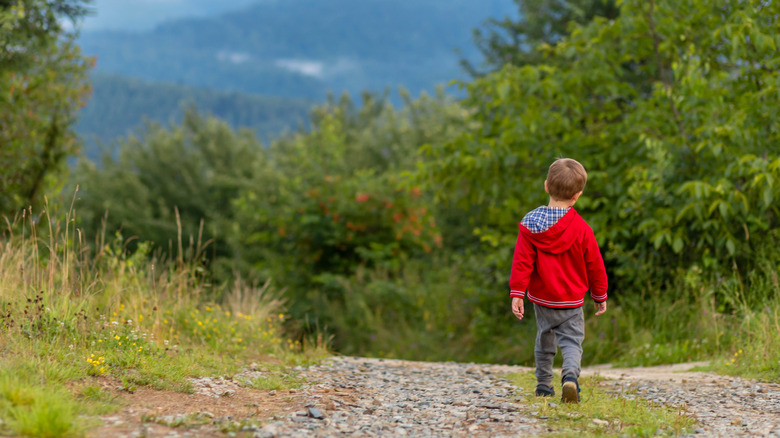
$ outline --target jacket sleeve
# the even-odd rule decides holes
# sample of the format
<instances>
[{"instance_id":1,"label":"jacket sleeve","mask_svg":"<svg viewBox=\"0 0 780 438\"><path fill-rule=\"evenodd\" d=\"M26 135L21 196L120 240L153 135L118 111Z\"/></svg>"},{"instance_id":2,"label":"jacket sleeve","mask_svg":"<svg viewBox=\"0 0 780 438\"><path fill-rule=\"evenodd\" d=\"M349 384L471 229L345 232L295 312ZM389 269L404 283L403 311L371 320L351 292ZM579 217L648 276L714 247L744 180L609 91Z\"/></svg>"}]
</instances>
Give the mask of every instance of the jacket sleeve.
<instances>
[{"instance_id":1,"label":"jacket sleeve","mask_svg":"<svg viewBox=\"0 0 780 438\"><path fill-rule=\"evenodd\" d=\"M599 303L607 300L608 280L602 256L596 240L592 230L588 229L587 239L587 243L585 247L585 260L591 297L594 301Z\"/></svg>"},{"instance_id":2,"label":"jacket sleeve","mask_svg":"<svg viewBox=\"0 0 780 438\"><path fill-rule=\"evenodd\" d=\"M510 297L524 298L536 260L536 249L527 238L524 237L522 232L519 233L514 253L510 279Z\"/></svg>"}]
</instances>

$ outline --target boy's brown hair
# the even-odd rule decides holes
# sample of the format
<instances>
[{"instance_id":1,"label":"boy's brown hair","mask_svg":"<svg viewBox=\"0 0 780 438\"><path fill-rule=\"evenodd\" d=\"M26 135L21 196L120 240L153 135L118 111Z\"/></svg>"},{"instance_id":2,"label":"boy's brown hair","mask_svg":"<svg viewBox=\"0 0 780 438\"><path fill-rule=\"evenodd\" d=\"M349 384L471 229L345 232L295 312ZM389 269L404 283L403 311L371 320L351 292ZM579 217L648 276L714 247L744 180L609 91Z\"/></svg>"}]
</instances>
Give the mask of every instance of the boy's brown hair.
<instances>
[{"instance_id":1,"label":"boy's brown hair","mask_svg":"<svg viewBox=\"0 0 780 438\"><path fill-rule=\"evenodd\" d=\"M587 173L584 167L578 161L567 158L560 158L551 164L548 171L547 180L547 188L551 197L556 200L567 200L571 199L578 193L584 190L587 180Z\"/></svg>"}]
</instances>

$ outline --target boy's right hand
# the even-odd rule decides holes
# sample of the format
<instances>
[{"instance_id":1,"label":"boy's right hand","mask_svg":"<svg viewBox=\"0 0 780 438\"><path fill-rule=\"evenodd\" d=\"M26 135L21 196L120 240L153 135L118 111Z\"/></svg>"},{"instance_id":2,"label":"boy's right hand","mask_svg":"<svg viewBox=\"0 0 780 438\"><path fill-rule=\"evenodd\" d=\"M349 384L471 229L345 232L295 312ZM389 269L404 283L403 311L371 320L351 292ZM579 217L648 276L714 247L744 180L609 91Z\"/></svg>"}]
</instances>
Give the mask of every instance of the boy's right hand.
<instances>
[{"instance_id":1,"label":"boy's right hand","mask_svg":"<svg viewBox=\"0 0 780 438\"><path fill-rule=\"evenodd\" d=\"M524 305L523 300L522 298L514 297L512 300L512 304L511 306L513 314L520 320L522 320L524 315Z\"/></svg>"},{"instance_id":2,"label":"boy's right hand","mask_svg":"<svg viewBox=\"0 0 780 438\"><path fill-rule=\"evenodd\" d=\"M595 315L598 316L606 312L607 308L607 302L605 301L600 303L595 303L594 302L596 311Z\"/></svg>"}]
</instances>

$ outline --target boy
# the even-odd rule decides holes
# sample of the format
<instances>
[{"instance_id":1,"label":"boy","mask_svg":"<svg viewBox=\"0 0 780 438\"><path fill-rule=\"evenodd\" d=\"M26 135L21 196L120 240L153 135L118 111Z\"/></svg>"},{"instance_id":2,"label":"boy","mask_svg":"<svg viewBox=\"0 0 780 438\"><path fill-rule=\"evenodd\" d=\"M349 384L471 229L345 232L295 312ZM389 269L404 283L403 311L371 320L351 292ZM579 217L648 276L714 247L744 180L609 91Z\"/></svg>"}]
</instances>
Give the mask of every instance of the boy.
<instances>
[{"instance_id":1,"label":"boy","mask_svg":"<svg viewBox=\"0 0 780 438\"><path fill-rule=\"evenodd\" d=\"M566 403L579 403L579 378L584 336L584 314L582 308L585 294L589 290L599 316L607 310L607 276L597 242L590 227L572 208L582 193L587 180L587 173L580 163L572 159L557 159L550 167L543 187L550 197L548 206L541 206L528 213L519 224L520 231L514 254L510 282L513 314L522 321L524 314L523 300L526 294L534 305L537 327L535 354L537 385L536 396L555 396L552 384L552 367L557 345L563 355L562 379L562 401Z\"/></svg>"}]
</instances>

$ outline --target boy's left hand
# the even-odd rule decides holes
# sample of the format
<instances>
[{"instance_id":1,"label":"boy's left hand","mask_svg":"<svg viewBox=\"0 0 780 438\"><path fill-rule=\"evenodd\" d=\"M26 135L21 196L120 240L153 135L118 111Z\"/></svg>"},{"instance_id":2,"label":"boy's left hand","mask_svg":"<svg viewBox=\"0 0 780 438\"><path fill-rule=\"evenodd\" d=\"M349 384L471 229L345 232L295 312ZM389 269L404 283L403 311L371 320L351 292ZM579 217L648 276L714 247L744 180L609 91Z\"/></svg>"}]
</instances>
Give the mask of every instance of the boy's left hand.
<instances>
[{"instance_id":1,"label":"boy's left hand","mask_svg":"<svg viewBox=\"0 0 780 438\"><path fill-rule=\"evenodd\" d=\"M513 314L520 320L522 320L524 315L524 305L523 300L522 298L514 297L512 300L512 304L511 306Z\"/></svg>"},{"instance_id":2,"label":"boy's left hand","mask_svg":"<svg viewBox=\"0 0 780 438\"><path fill-rule=\"evenodd\" d=\"M595 316L599 316L606 312L607 308L607 304L605 300L604 302L599 303L595 303L595 307L596 311Z\"/></svg>"}]
</instances>

